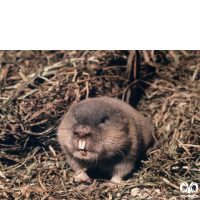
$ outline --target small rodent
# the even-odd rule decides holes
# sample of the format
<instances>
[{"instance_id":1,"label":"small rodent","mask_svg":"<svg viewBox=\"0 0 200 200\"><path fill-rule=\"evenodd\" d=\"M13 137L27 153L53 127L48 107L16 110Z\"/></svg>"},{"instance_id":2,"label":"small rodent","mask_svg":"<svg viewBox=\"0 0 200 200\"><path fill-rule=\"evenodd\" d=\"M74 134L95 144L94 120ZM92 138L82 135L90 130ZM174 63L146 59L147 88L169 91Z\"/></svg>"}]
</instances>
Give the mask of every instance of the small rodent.
<instances>
[{"instance_id":1,"label":"small rodent","mask_svg":"<svg viewBox=\"0 0 200 200\"><path fill-rule=\"evenodd\" d=\"M130 173L133 168L138 157L150 147L154 140L153 136L154 132L153 128L149 121L136 110L128 104L121 100L107 97L97 97L95 98L90 98L82 101L70 108L62 120L58 128L58 140L66 156L67 162L77 175L74 180L77 182L86 181L90 181L88 174L83 169L90 169L95 168L110 174L112 182L120 183L124 176Z\"/></svg>"}]
</instances>

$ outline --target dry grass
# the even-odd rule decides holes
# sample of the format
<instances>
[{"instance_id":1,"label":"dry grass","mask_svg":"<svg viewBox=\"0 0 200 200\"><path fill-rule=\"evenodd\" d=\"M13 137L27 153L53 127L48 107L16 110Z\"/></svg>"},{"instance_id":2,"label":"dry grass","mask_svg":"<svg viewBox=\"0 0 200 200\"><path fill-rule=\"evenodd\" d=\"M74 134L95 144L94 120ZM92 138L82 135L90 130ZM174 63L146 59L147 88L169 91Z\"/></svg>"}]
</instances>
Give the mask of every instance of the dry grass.
<instances>
[{"instance_id":1,"label":"dry grass","mask_svg":"<svg viewBox=\"0 0 200 200\"><path fill-rule=\"evenodd\" d=\"M180 195L179 185L183 182L192 182L200 183L200 117L199 100L200 92L200 51L130 51L74 51L0 51L0 158L0 197L7 199L101 199L170 199L175 198L179 199ZM155 126L158 141L157 145L150 149L147 154L147 159L142 161L141 167L133 174L132 178L120 185L111 187L106 180L93 180L91 184L77 184L70 181L74 174L67 164L56 140L56 128L61 118L71 105L85 98L104 95L121 98L128 101L150 119Z\"/></svg>"}]
</instances>

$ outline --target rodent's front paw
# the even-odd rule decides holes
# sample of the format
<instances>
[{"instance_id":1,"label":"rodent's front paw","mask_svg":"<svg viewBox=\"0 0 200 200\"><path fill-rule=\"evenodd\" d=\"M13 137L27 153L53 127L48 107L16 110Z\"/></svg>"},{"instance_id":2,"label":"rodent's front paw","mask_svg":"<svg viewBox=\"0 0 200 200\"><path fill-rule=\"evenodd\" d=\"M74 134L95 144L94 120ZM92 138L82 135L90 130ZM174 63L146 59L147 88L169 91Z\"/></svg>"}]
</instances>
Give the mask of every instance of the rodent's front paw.
<instances>
[{"instance_id":1,"label":"rodent's front paw","mask_svg":"<svg viewBox=\"0 0 200 200\"><path fill-rule=\"evenodd\" d=\"M111 179L111 181L117 184L120 184L122 180L122 178L118 175L114 175Z\"/></svg>"},{"instance_id":2,"label":"rodent's front paw","mask_svg":"<svg viewBox=\"0 0 200 200\"><path fill-rule=\"evenodd\" d=\"M75 174L74 181L77 182L84 182L85 181L91 183L89 176L84 172L82 172L80 173L76 175Z\"/></svg>"}]
</instances>

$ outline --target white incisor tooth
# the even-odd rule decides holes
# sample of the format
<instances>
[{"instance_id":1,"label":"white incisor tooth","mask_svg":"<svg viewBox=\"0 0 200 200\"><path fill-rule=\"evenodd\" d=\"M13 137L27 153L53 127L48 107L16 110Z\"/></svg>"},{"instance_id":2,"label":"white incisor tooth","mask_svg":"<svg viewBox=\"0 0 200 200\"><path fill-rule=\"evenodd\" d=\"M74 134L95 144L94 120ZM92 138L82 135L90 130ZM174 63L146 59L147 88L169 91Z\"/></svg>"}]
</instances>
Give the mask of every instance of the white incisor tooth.
<instances>
[{"instance_id":1,"label":"white incisor tooth","mask_svg":"<svg viewBox=\"0 0 200 200\"><path fill-rule=\"evenodd\" d=\"M79 149L80 149L84 150L85 148L86 141L84 140L79 140Z\"/></svg>"}]
</instances>

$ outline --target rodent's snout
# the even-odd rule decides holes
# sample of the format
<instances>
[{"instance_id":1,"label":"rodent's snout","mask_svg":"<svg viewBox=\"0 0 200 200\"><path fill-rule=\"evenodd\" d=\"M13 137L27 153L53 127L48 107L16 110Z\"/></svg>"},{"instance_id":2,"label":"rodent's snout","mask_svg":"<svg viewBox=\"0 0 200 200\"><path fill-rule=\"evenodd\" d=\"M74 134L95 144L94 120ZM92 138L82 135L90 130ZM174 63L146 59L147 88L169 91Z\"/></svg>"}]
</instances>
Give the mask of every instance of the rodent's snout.
<instances>
[{"instance_id":1,"label":"rodent's snout","mask_svg":"<svg viewBox=\"0 0 200 200\"><path fill-rule=\"evenodd\" d=\"M77 145L78 149L82 151L86 151L88 146L89 146L90 140L92 134L90 128L88 126L84 126L80 125L79 126L75 128L74 132L75 144Z\"/></svg>"}]
</instances>

